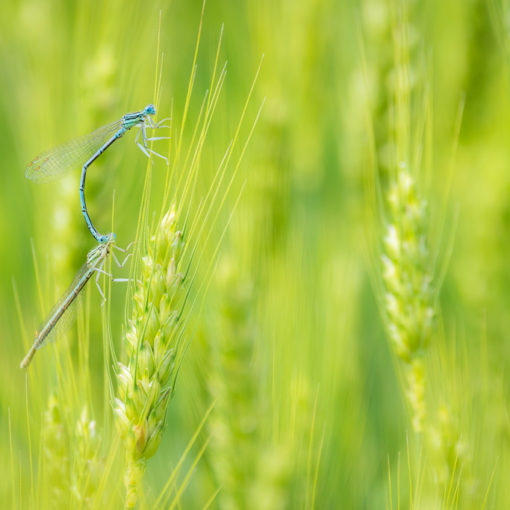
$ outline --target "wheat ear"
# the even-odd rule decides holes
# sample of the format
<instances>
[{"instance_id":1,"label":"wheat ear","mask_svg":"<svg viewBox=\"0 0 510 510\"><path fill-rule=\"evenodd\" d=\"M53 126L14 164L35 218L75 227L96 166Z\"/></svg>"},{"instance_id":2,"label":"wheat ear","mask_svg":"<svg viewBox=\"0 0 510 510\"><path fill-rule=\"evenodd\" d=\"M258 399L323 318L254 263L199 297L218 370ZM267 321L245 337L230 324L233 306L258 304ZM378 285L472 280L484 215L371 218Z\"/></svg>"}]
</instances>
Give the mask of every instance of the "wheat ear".
<instances>
[{"instance_id":1,"label":"wheat ear","mask_svg":"<svg viewBox=\"0 0 510 510\"><path fill-rule=\"evenodd\" d=\"M134 295L134 307L124 340L127 362L118 364L118 397L115 401L115 410L119 432L125 446L127 466L125 479L126 489L125 508L132 508L136 505L138 489L144 473L146 461L155 454L160 444L167 406L173 390L176 367L176 357L181 330L181 310L184 300L184 277L179 271L183 242L182 233L178 230L175 209L171 208L161 221L156 232L149 241L146 255L142 259L142 273Z\"/></svg>"}]
</instances>

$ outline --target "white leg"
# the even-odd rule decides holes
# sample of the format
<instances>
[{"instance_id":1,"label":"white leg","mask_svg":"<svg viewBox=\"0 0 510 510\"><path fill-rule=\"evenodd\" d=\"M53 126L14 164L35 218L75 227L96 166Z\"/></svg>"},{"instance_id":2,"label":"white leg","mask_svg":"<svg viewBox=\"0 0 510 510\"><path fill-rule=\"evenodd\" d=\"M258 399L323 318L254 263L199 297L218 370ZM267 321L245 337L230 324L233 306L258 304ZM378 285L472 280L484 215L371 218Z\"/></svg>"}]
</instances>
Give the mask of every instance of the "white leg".
<instances>
[{"instance_id":1,"label":"white leg","mask_svg":"<svg viewBox=\"0 0 510 510\"><path fill-rule=\"evenodd\" d=\"M167 120L171 120L171 117L164 118L155 123L153 119L149 117L146 118L146 123L150 128L154 129L166 127L166 128L170 128L170 126L162 124Z\"/></svg>"},{"instance_id":2,"label":"white leg","mask_svg":"<svg viewBox=\"0 0 510 510\"><path fill-rule=\"evenodd\" d=\"M140 126L140 130L135 138L135 143L146 156L150 159L150 153L151 153L159 157L165 161L168 166L168 159L160 154L153 150L148 148L147 143L149 140L170 139L166 137L162 137L148 138L146 132L146 126L147 125L143 124ZM141 143L137 141L141 130L143 142Z\"/></svg>"},{"instance_id":3,"label":"white leg","mask_svg":"<svg viewBox=\"0 0 510 510\"><path fill-rule=\"evenodd\" d=\"M147 148L146 150L151 153L159 157L165 161L167 165L169 164L168 159L164 156L151 149Z\"/></svg>"},{"instance_id":4,"label":"white leg","mask_svg":"<svg viewBox=\"0 0 510 510\"><path fill-rule=\"evenodd\" d=\"M147 157L148 158L150 158L150 156L147 149L139 142L136 143L136 144L140 149Z\"/></svg>"},{"instance_id":5,"label":"white leg","mask_svg":"<svg viewBox=\"0 0 510 510\"><path fill-rule=\"evenodd\" d=\"M146 139L148 140L146 141L166 140L168 140L171 138L169 137L150 137Z\"/></svg>"},{"instance_id":6,"label":"white leg","mask_svg":"<svg viewBox=\"0 0 510 510\"><path fill-rule=\"evenodd\" d=\"M99 284L100 271L99 273L98 271L95 280L95 282L100 294L102 297L102 301L101 306L103 306L106 301L105 295L104 294Z\"/></svg>"},{"instance_id":7,"label":"white leg","mask_svg":"<svg viewBox=\"0 0 510 510\"><path fill-rule=\"evenodd\" d=\"M96 277L96 281L102 273L110 278L112 282L125 282L132 281L132 279L126 278L117 278L113 277L113 275L99 268L96 268L96 272L98 273ZM103 295L102 291L101 294Z\"/></svg>"},{"instance_id":8,"label":"white leg","mask_svg":"<svg viewBox=\"0 0 510 510\"><path fill-rule=\"evenodd\" d=\"M144 124L142 124L141 129L142 133L143 145L146 149L147 147L147 140L146 125Z\"/></svg>"},{"instance_id":9,"label":"white leg","mask_svg":"<svg viewBox=\"0 0 510 510\"><path fill-rule=\"evenodd\" d=\"M117 258L113 251L111 251L111 255L118 267L122 267L120 265L120 263Z\"/></svg>"},{"instance_id":10,"label":"white leg","mask_svg":"<svg viewBox=\"0 0 510 510\"><path fill-rule=\"evenodd\" d=\"M96 278L99 278L100 274L103 274L107 276L113 280L113 275L109 273L102 269L102 268L99 267L95 269L98 274Z\"/></svg>"},{"instance_id":11,"label":"white leg","mask_svg":"<svg viewBox=\"0 0 510 510\"><path fill-rule=\"evenodd\" d=\"M131 241L126 248L122 248L117 245L115 245L112 247L116 250L121 251L119 252L125 253L129 251L131 247L135 244L135 241Z\"/></svg>"},{"instance_id":12,"label":"white leg","mask_svg":"<svg viewBox=\"0 0 510 510\"><path fill-rule=\"evenodd\" d=\"M166 122L164 121L171 120L171 118L166 118L164 119L163 119L154 124L154 128L157 129L162 128L166 128L170 129L170 126L163 123Z\"/></svg>"},{"instance_id":13,"label":"white leg","mask_svg":"<svg viewBox=\"0 0 510 510\"><path fill-rule=\"evenodd\" d=\"M155 128L164 127L168 127L169 129L169 126L163 126L163 123L166 121L171 120L171 117L169 117L161 119L156 123L154 125Z\"/></svg>"},{"instance_id":14,"label":"white leg","mask_svg":"<svg viewBox=\"0 0 510 510\"><path fill-rule=\"evenodd\" d=\"M111 254L114 260L119 268L123 268L130 256L131 257L134 254L130 253L123 259L122 263L120 263L116 256L114 252L112 250Z\"/></svg>"},{"instance_id":15,"label":"white leg","mask_svg":"<svg viewBox=\"0 0 510 510\"><path fill-rule=\"evenodd\" d=\"M146 124L141 124L137 133L135 137L135 143L146 156L146 157L150 158L149 152L154 152L148 148L147 141L149 141L166 139L170 139L170 137L147 137L146 128ZM168 165L168 159L157 153L153 153L165 160ZM156 127L156 125L150 123L153 119L148 118L149 123L149 127ZM139 142L140 132L142 135L142 142Z\"/></svg>"},{"instance_id":16,"label":"white leg","mask_svg":"<svg viewBox=\"0 0 510 510\"><path fill-rule=\"evenodd\" d=\"M120 268L124 267L124 266L129 258L130 257L134 254L131 253L127 255L121 263Z\"/></svg>"},{"instance_id":17,"label":"white leg","mask_svg":"<svg viewBox=\"0 0 510 510\"><path fill-rule=\"evenodd\" d=\"M138 141L137 145L144 154L150 159L150 154L148 153L151 153L157 156L165 161L168 166L168 159L164 156L151 149L147 147L145 147L140 143Z\"/></svg>"}]
</instances>

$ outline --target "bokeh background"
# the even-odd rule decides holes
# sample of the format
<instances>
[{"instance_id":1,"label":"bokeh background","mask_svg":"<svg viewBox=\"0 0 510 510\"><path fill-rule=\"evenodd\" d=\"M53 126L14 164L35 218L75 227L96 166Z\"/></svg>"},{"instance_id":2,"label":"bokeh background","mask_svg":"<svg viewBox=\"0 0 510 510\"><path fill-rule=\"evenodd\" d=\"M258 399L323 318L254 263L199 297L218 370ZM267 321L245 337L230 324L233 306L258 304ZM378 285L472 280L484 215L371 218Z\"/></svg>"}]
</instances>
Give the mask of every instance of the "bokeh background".
<instances>
[{"instance_id":1,"label":"bokeh background","mask_svg":"<svg viewBox=\"0 0 510 510\"><path fill-rule=\"evenodd\" d=\"M71 442L47 440L44 429L60 395L72 390L74 407L58 410L62 438L86 408L100 435L95 447L98 478L115 472L119 483L100 488L113 507L122 507L122 460L108 461L115 430L108 389L112 376L104 355L108 337L119 354L130 308L123 285L112 285L107 321L95 285L88 287L75 323L65 338L40 351L28 373L17 368L34 332L94 245L79 211L78 171L52 183L37 185L25 179L24 168L36 154L158 100L158 118L171 116L176 127L183 117L199 26L203 23L188 122L183 132L184 146L190 143L203 97L209 87L221 33L220 65L228 61L226 80L209 131L196 184L196 201L206 195L221 157L233 135L261 63L240 136L242 147L263 101L263 108L230 190L221 190L225 204L198 248L196 290L199 304L190 312L189 341L159 450L147 465L140 506L150 508L162 490L168 490L172 504L188 508L507 508L510 503L508 380L509 347L510 223L510 90L507 36L510 7L502 0L456 0L420 2L416 0L208 0L203 15L200 0L138 1L4 0L0 7L0 262L0 499L5 508L55 508L51 493L69 475L46 473L47 459L59 454L63 471L74 468L79 452ZM410 107L409 134L420 164L411 169L420 198L427 202L426 229L437 297L434 327L425 352L425 425L421 433L413 430L405 384L384 325L384 293L378 283L385 218L381 210L388 182L395 93L398 33L407 35ZM119 246L135 239L147 163L129 133L88 171L87 203L96 226L106 232L114 221ZM149 214L159 213L166 165L154 160ZM79 508L102 507L91 484L91 498L79 501ZM163 488L184 454L184 461L168 489ZM86 338L87 354L76 349L76 336ZM199 429L198 437L189 452L185 448ZM199 431L200 423L213 403L213 410ZM62 369L62 348L69 354ZM72 486L63 507L72 502Z\"/></svg>"}]
</instances>

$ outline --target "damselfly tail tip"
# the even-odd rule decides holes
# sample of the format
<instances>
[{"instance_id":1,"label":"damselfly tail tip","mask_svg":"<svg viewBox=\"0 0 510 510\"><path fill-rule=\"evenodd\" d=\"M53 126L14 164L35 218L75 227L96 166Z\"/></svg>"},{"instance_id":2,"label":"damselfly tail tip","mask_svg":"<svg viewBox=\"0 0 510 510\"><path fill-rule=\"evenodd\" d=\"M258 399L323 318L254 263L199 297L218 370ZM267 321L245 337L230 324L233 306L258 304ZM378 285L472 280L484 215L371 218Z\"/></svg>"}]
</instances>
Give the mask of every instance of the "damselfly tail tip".
<instances>
[{"instance_id":1,"label":"damselfly tail tip","mask_svg":"<svg viewBox=\"0 0 510 510\"><path fill-rule=\"evenodd\" d=\"M23 359L20 364L20 368L22 369L26 369L30 363L32 359L33 355L33 351L31 349Z\"/></svg>"}]
</instances>

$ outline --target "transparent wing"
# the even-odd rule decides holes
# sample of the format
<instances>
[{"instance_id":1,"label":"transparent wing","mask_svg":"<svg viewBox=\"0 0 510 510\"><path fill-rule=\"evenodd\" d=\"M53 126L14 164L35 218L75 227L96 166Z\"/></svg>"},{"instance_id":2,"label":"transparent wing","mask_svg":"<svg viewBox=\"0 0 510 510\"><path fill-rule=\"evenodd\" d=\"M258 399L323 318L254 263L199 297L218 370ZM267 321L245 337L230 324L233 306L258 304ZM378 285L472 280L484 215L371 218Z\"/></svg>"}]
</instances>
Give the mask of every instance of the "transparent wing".
<instances>
[{"instance_id":1,"label":"transparent wing","mask_svg":"<svg viewBox=\"0 0 510 510\"><path fill-rule=\"evenodd\" d=\"M56 337L60 333L65 332L73 321L76 309L75 303L88 281L102 265L110 249L110 245L102 244L89 251L87 255L87 260L81 267L67 289L51 310L42 326L36 339L38 349ZM46 331L44 338L39 337Z\"/></svg>"},{"instance_id":2,"label":"transparent wing","mask_svg":"<svg viewBox=\"0 0 510 510\"><path fill-rule=\"evenodd\" d=\"M93 132L54 148L41 154L28 164L24 175L29 179L39 182L47 182L70 170L83 166L86 161L110 138L122 127L122 120L117 121L99 128Z\"/></svg>"},{"instance_id":3,"label":"transparent wing","mask_svg":"<svg viewBox=\"0 0 510 510\"><path fill-rule=\"evenodd\" d=\"M72 322L74 315L76 298L80 295L81 291L84 287L95 271L94 267L90 267L86 262L80 269L73 281L66 291L61 297L48 315L40 330L40 333L49 330L45 337L40 340L37 350L49 341L55 338L56 334L64 332Z\"/></svg>"},{"instance_id":4,"label":"transparent wing","mask_svg":"<svg viewBox=\"0 0 510 510\"><path fill-rule=\"evenodd\" d=\"M39 342L36 348L37 350L46 345L54 341L58 337L67 332L75 321L77 314L76 312L77 308L77 304L81 298L79 294L71 303L68 307L66 307L59 319L50 331L41 342Z\"/></svg>"},{"instance_id":5,"label":"transparent wing","mask_svg":"<svg viewBox=\"0 0 510 510\"><path fill-rule=\"evenodd\" d=\"M101 269L103 263L110 252L112 241L110 243L97 246L87 253L87 260L80 269L67 289L51 310L41 328L37 334L33 344L24 358L21 363L21 368L26 368L30 363L36 351L53 339L66 330L73 321L76 308L75 304L81 292L89 280L97 271Z\"/></svg>"}]
</instances>

